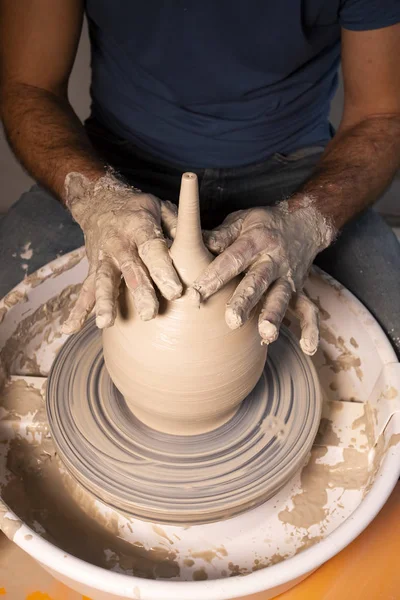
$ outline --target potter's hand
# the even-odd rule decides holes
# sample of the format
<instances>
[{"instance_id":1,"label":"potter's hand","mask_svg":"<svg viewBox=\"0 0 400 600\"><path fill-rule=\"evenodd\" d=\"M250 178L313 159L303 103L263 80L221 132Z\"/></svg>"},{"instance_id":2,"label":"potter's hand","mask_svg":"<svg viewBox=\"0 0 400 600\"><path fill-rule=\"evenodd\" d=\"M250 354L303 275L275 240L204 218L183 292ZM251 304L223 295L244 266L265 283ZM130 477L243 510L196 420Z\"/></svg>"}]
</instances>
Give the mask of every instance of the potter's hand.
<instances>
[{"instance_id":1,"label":"potter's hand","mask_svg":"<svg viewBox=\"0 0 400 600\"><path fill-rule=\"evenodd\" d=\"M204 234L206 244L210 250L219 255L193 285L204 301L234 277L246 271L227 306L225 317L230 328L235 329L245 322L254 306L263 298L259 321L259 331L263 342L269 344L277 339L281 323L293 294L292 307L299 317L302 331L300 344L305 353L311 355L316 352L319 339L318 312L315 306L303 292L303 286L309 270L317 253L328 246L334 238L334 232L323 216L314 208L310 199L303 197L294 208L286 201L274 207L250 209L233 213L227 217L220 227Z\"/></svg>"},{"instance_id":2,"label":"potter's hand","mask_svg":"<svg viewBox=\"0 0 400 600\"><path fill-rule=\"evenodd\" d=\"M161 228L161 203L155 196L143 193L120 182L111 173L93 182L78 173L71 173L66 177L65 186L66 204L84 232L86 249L89 265L88 275L82 286L78 300L63 328L64 333L71 333L80 329L86 317L95 306L97 327L102 328L113 325L116 313L116 302L119 291L120 280L122 275L132 295L136 309L143 320L152 319L158 312L158 303L152 279L164 297L170 300L178 298L182 292L182 286L173 266Z\"/></svg>"}]
</instances>

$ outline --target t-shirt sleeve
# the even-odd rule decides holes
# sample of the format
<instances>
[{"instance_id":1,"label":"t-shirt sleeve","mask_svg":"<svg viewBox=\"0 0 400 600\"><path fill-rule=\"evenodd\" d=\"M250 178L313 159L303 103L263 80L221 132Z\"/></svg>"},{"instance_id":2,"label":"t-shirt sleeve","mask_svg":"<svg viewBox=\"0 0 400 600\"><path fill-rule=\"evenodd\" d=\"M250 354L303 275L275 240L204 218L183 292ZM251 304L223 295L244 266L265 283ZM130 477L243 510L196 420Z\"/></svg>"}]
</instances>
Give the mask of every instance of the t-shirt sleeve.
<instances>
[{"instance_id":1,"label":"t-shirt sleeve","mask_svg":"<svg viewBox=\"0 0 400 600\"><path fill-rule=\"evenodd\" d=\"M400 0L341 0L339 14L339 19L340 23L343 28L357 31L378 29L392 25L400 22Z\"/></svg>"}]
</instances>

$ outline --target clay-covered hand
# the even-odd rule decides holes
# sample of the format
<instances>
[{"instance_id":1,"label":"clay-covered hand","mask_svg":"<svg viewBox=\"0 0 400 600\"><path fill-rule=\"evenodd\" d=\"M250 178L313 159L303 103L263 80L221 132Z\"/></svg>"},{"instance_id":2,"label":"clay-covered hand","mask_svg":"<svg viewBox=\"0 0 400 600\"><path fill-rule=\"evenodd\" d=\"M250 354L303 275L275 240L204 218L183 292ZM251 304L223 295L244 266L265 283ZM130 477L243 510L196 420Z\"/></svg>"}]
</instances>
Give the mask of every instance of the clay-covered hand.
<instances>
[{"instance_id":1,"label":"clay-covered hand","mask_svg":"<svg viewBox=\"0 0 400 600\"><path fill-rule=\"evenodd\" d=\"M192 286L200 295L203 302L234 277L245 272L226 308L225 318L229 327L233 329L241 326L249 316L250 312L262 298L262 306L259 318L259 330L263 343L269 344L277 339L281 323L291 300L291 307L300 319L301 331L301 347L305 353L311 355L316 352L319 340L318 310L303 291L304 283L315 256L330 244L334 237L334 230L314 206L311 199L303 196L296 204L296 209L286 201L276 206L238 211L229 215L219 227L212 231L204 233L205 243L211 251L219 255Z\"/></svg>"},{"instance_id":2,"label":"clay-covered hand","mask_svg":"<svg viewBox=\"0 0 400 600\"><path fill-rule=\"evenodd\" d=\"M152 319L158 312L158 301L153 285L155 283L164 297L169 300L177 299L182 294L182 285L172 263L161 226L161 203L155 196L144 193L121 182L111 173L93 182L78 173L70 173L65 180L65 194L67 207L84 232L86 251L89 263L89 273L81 289L77 302L63 328L64 333L71 333L79 330L87 316L95 305L96 323L99 328L112 326L116 315L116 304L122 275L133 297L135 307L143 320Z\"/></svg>"}]
</instances>

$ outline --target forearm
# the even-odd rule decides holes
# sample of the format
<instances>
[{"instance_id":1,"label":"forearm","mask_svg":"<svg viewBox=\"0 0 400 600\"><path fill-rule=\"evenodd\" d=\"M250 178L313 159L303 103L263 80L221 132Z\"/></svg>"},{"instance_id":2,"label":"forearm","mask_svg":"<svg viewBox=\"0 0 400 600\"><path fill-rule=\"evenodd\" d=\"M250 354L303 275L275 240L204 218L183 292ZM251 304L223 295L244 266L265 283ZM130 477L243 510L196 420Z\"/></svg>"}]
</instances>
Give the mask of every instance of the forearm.
<instances>
[{"instance_id":1,"label":"forearm","mask_svg":"<svg viewBox=\"0 0 400 600\"><path fill-rule=\"evenodd\" d=\"M78 172L92 181L104 175L106 167L93 149L82 125L69 103L67 99L46 90L19 83L15 83L2 89L1 110L5 131L10 144L17 157L31 176L65 202L64 184L66 175L71 172Z\"/></svg>"},{"instance_id":2,"label":"forearm","mask_svg":"<svg viewBox=\"0 0 400 600\"><path fill-rule=\"evenodd\" d=\"M340 130L327 147L313 174L289 202L294 209L305 195L312 198L314 206L336 229L340 229L344 224L357 214L375 202L390 184L400 165L400 115L386 116L370 117L347 129Z\"/></svg>"}]
</instances>

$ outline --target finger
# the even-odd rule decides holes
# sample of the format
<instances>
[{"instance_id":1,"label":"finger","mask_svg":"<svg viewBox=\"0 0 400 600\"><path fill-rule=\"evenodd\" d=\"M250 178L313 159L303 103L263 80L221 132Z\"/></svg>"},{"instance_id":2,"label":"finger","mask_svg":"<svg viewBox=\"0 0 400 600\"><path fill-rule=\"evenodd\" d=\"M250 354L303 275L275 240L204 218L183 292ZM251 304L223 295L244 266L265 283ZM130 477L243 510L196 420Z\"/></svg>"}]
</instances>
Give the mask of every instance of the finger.
<instances>
[{"instance_id":1,"label":"finger","mask_svg":"<svg viewBox=\"0 0 400 600\"><path fill-rule=\"evenodd\" d=\"M238 211L229 215L220 226L210 231L203 231L203 239L205 244L210 251L216 254L220 254L230 246L238 237L241 231L243 220L242 211Z\"/></svg>"},{"instance_id":2,"label":"finger","mask_svg":"<svg viewBox=\"0 0 400 600\"><path fill-rule=\"evenodd\" d=\"M246 269L253 261L259 252L251 238L243 236L237 240L226 250L216 258L199 278L193 283L192 287L199 292L202 300L205 300L224 286L229 281Z\"/></svg>"},{"instance_id":3,"label":"finger","mask_svg":"<svg viewBox=\"0 0 400 600\"><path fill-rule=\"evenodd\" d=\"M119 289L121 278L121 274L117 266L111 257L106 256L101 260L96 273L95 296L96 294L96 324L98 328L102 329L113 325L116 317L116 304L119 293Z\"/></svg>"},{"instance_id":4,"label":"finger","mask_svg":"<svg viewBox=\"0 0 400 600\"><path fill-rule=\"evenodd\" d=\"M80 330L87 317L92 310L95 303L95 271L90 271L82 286L77 300L68 318L62 326L62 333L67 334L71 334Z\"/></svg>"},{"instance_id":5,"label":"finger","mask_svg":"<svg viewBox=\"0 0 400 600\"><path fill-rule=\"evenodd\" d=\"M161 201L161 219L163 227L167 235L172 239L174 239L176 232L178 216L178 207L173 203L169 201Z\"/></svg>"},{"instance_id":6,"label":"finger","mask_svg":"<svg viewBox=\"0 0 400 600\"><path fill-rule=\"evenodd\" d=\"M114 253L113 258L116 262L124 278L126 284L133 298L135 308L141 319L145 321L153 318L157 315L159 305L156 294L146 269L138 255L136 249L127 249L118 241L113 244Z\"/></svg>"},{"instance_id":7,"label":"finger","mask_svg":"<svg viewBox=\"0 0 400 600\"><path fill-rule=\"evenodd\" d=\"M169 300L174 300L180 297L183 290L182 285L176 272L164 237L154 237L148 240L138 248L139 256L145 264L149 272L151 277L164 297Z\"/></svg>"},{"instance_id":8,"label":"finger","mask_svg":"<svg viewBox=\"0 0 400 600\"><path fill-rule=\"evenodd\" d=\"M266 258L252 266L237 287L226 308L225 317L226 322L231 329L235 329L241 326L248 318L251 311L271 284L276 279L278 267L268 255Z\"/></svg>"},{"instance_id":9,"label":"finger","mask_svg":"<svg viewBox=\"0 0 400 600\"><path fill-rule=\"evenodd\" d=\"M263 304L259 317L258 327L263 343L268 344L272 343L277 339L282 321L287 310L292 293L291 283L285 278L279 278L268 291Z\"/></svg>"},{"instance_id":10,"label":"finger","mask_svg":"<svg viewBox=\"0 0 400 600\"><path fill-rule=\"evenodd\" d=\"M317 350L319 342L319 312L317 306L302 292L296 293L296 295L292 304L292 307L300 322L301 334L300 345L304 353L311 356L314 355Z\"/></svg>"}]
</instances>

